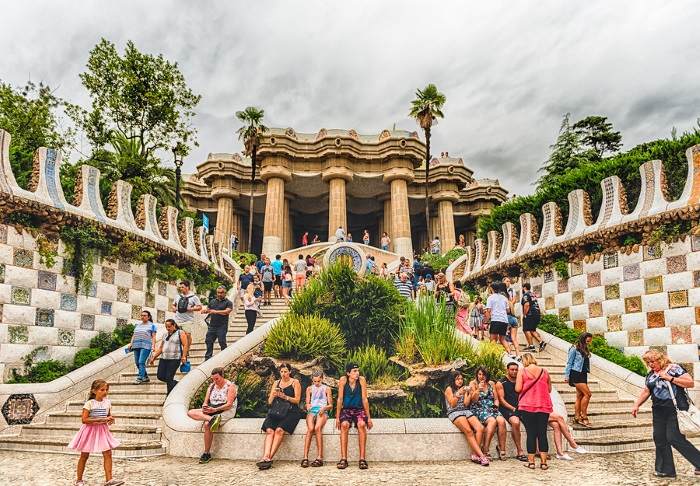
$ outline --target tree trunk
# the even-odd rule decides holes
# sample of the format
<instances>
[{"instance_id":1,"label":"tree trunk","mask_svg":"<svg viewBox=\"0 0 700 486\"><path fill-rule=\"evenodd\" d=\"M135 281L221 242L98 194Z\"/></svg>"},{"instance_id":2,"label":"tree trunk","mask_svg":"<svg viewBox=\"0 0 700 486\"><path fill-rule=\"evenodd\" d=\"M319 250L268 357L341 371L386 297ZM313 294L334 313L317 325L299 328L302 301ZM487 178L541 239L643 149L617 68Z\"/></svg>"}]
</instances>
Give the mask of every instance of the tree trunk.
<instances>
[{"instance_id":1,"label":"tree trunk","mask_svg":"<svg viewBox=\"0 0 700 486\"><path fill-rule=\"evenodd\" d=\"M254 144L252 151L251 159L252 167L250 193L249 218L249 226L248 241L247 252L250 253L252 252L252 245L253 223L253 207L254 185L256 175L257 155L257 148Z\"/></svg>"},{"instance_id":2,"label":"tree trunk","mask_svg":"<svg viewBox=\"0 0 700 486\"><path fill-rule=\"evenodd\" d=\"M426 146L426 156L425 161L426 165L425 170L425 210L426 228L426 232L428 244L430 244L431 239L430 237L429 204L429 181L430 159L430 144L431 130L430 126L425 128Z\"/></svg>"}]
</instances>

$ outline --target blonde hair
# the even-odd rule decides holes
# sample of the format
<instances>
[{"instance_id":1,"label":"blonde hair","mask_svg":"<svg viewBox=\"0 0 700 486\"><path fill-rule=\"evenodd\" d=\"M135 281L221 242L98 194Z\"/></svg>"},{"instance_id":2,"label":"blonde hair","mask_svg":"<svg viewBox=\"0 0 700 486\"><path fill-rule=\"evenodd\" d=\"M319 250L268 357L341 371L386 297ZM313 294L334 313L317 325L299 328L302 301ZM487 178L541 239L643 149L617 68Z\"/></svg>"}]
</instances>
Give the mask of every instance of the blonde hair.
<instances>
[{"instance_id":1,"label":"blonde hair","mask_svg":"<svg viewBox=\"0 0 700 486\"><path fill-rule=\"evenodd\" d=\"M525 368L531 364L538 365L537 360L533 354L531 353L523 353L521 356L522 360L522 364Z\"/></svg>"},{"instance_id":2,"label":"blonde hair","mask_svg":"<svg viewBox=\"0 0 700 486\"><path fill-rule=\"evenodd\" d=\"M250 283L246 289L246 295L249 297L253 297L255 291L255 287L251 284Z\"/></svg>"},{"instance_id":3,"label":"blonde hair","mask_svg":"<svg viewBox=\"0 0 700 486\"><path fill-rule=\"evenodd\" d=\"M657 362L663 367L665 367L672 362L670 360L663 352L657 349L650 349L642 355L642 359L648 364L650 362Z\"/></svg>"}]
</instances>

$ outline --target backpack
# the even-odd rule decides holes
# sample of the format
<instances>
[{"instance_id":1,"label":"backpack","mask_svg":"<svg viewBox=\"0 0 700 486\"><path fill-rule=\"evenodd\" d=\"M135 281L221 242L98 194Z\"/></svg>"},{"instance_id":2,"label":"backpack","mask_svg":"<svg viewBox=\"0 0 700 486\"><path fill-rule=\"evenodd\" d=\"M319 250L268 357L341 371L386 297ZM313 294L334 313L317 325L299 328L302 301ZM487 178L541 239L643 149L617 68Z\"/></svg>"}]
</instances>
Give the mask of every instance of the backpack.
<instances>
[{"instance_id":1,"label":"backpack","mask_svg":"<svg viewBox=\"0 0 700 486\"><path fill-rule=\"evenodd\" d=\"M471 303L471 299L469 295L466 291L460 290L460 295L457 304L458 306L463 308L465 307L469 307L470 303Z\"/></svg>"},{"instance_id":2,"label":"backpack","mask_svg":"<svg viewBox=\"0 0 700 486\"><path fill-rule=\"evenodd\" d=\"M190 297L186 296L181 296L179 300L178 301L177 308L177 312L181 314L187 313L188 311L189 305L189 301Z\"/></svg>"},{"instance_id":3,"label":"backpack","mask_svg":"<svg viewBox=\"0 0 700 486\"><path fill-rule=\"evenodd\" d=\"M480 328L481 324L481 315L479 310L476 304L474 304L469 312L469 324L472 329Z\"/></svg>"}]
</instances>

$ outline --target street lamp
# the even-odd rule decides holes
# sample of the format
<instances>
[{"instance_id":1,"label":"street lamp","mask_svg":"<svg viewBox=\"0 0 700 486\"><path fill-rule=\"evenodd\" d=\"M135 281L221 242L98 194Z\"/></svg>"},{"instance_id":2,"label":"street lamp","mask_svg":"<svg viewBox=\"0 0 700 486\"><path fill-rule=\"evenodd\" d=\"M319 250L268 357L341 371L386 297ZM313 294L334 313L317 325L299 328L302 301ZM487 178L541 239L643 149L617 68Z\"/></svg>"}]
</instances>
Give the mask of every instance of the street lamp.
<instances>
[{"instance_id":1,"label":"street lamp","mask_svg":"<svg viewBox=\"0 0 700 486\"><path fill-rule=\"evenodd\" d=\"M179 207L180 197L180 186L181 172L181 168L183 164L183 155L179 152L177 147L172 149L174 156L174 162L176 167L175 171L176 179L176 189L175 187L176 195L176 207Z\"/></svg>"}]
</instances>

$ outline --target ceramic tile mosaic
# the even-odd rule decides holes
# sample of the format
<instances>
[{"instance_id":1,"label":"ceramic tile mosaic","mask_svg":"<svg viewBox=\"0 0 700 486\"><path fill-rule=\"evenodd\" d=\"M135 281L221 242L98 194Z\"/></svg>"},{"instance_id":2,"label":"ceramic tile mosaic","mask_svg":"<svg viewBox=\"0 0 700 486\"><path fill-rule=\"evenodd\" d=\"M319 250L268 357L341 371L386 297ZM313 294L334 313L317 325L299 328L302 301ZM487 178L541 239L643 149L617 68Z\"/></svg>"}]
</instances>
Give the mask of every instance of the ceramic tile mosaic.
<instances>
[{"instance_id":1,"label":"ceramic tile mosaic","mask_svg":"<svg viewBox=\"0 0 700 486\"><path fill-rule=\"evenodd\" d=\"M35 325L45 327L54 327L54 309L45 309L37 308L36 310Z\"/></svg>"},{"instance_id":2,"label":"ceramic tile mosaic","mask_svg":"<svg viewBox=\"0 0 700 486\"><path fill-rule=\"evenodd\" d=\"M11 286L11 303L18 305L29 305L31 300L31 289L23 287L15 286Z\"/></svg>"},{"instance_id":3,"label":"ceramic tile mosaic","mask_svg":"<svg viewBox=\"0 0 700 486\"><path fill-rule=\"evenodd\" d=\"M687 271L686 255L680 255L676 256L670 256L666 258L667 272L670 274L683 272Z\"/></svg>"},{"instance_id":4,"label":"ceramic tile mosaic","mask_svg":"<svg viewBox=\"0 0 700 486\"><path fill-rule=\"evenodd\" d=\"M557 282L557 287L558 293L564 293L568 292L568 280L566 280L562 279Z\"/></svg>"},{"instance_id":5,"label":"ceramic tile mosaic","mask_svg":"<svg viewBox=\"0 0 700 486\"><path fill-rule=\"evenodd\" d=\"M663 292L663 281L661 276L655 276L657 277L652 277L644 279L645 293L648 294L653 294Z\"/></svg>"},{"instance_id":6,"label":"ceramic tile mosaic","mask_svg":"<svg viewBox=\"0 0 700 486\"><path fill-rule=\"evenodd\" d=\"M119 302L128 303L129 301L129 289L127 288L122 287L118 287L117 292L117 299Z\"/></svg>"},{"instance_id":7,"label":"ceramic tile mosaic","mask_svg":"<svg viewBox=\"0 0 700 486\"><path fill-rule=\"evenodd\" d=\"M117 318L116 321L116 328L121 329L122 329L126 326L128 322L127 319L123 318Z\"/></svg>"},{"instance_id":8,"label":"ceramic tile mosaic","mask_svg":"<svg viewBox=\"0 0 700 486\"><path fill-rule=\"evenodd\" d=\"M158 323L162 324L165 322L166 316L166 312L162 310L158 310L157 313L157 319L156 319Z\"/></svg>"},{"instance_id":9,"label":"ceramic tile mosaic","mask_svg":"<svg viewBox=\"0 0 700 486\"><path fill-rule=\"evenodd\" d=\"M106 301L102 301L101 304L101 314L110 315L111 315L112 309L112 302Z\"/></svg>"},{"instance_id":10,"label":"ceramic tile mosaic","mask_svg":"<svg viewBox=\"0 0 700 486\"><path fill-rule=\"evenodd\" d=\"M636 280L640 278L640 267L638 262L633 264L623 266L623 281L629 281Z\"/></svg>"},{"instance_id":11,"label":"ceramic tile mosaic","mask_svg":"<svg viewBox=\"0 0 700 486\"><path fill-rule=\"evenodd\" d=\"M166 296L167 292L167 283L165 282L159 281L157 282L158 290L158 294L162 296Z\"/></svg>"},{"instance_id":12,"label":"ceramic tile mosaic","mask_svg":"<svg viewBox=\"0 0 700 486\"><path fill-rule=\"evenodd\" d=\"M33 251L21 248L13 248L13 265L18 267L27 268L33 268Z\"/></svg>"},{"instance_id":13,"label":"ceramic tile mosaic","mask_svg":"<svg viewBox=\"0 0 700 486\"><path fill-rule=\"evenodd\" d=\"M141 291L143 290L144 280L142 276L134 275L132 277L132 284L131 288L137 290Z\"/></svg>"},{"instance_id":14,"label":"ceramic tile mosaic","mask_svg":"<svg viewBox=\"0 0 700 486\"><path fill-rule=\"evenodd\" d=\"M1 284L5 282L5 264L0 264L0 284Z\"/></svg>"},{"instance_id":15,"label":"ceramic tile mosaic","mask_svg":"<svg viewBox=\"0 0 700 486\"><path fill-rule=\"evenodd\" d=\"M672 344L688 344L692 343L691 328L688 324L683 326L675 326L671 327L671 332Z\"/></svg>"},{"instance_id":16,"label":"ceramic tile mosaic","mask_svg":"<svg viewBox=\"0 0 700 486\"><path fill-rule=\"evenodd\" d=\"M686 307L688 306L688 294L687 290L682 291L668 292L669 308L673 308Z\"/></svg>"},{"instance_id":17,"label":"ceramic tile mosaic","mask_svg":"<svg viewBox=\"0 0 700 486\"><path fill-rule=\"evenodd\" d=\"M145 297L145 305L148 307L155 307L155 295L151 293L147 293Z\"/></svg>"},{"instance_id":18,"label":"ceramic tile mosaic","mask_svg":"<svg viewBox=\"0 0 700 486\"><path fill-rule=\"evenodd\" d=\"M622 329L622 320L620 315L613 315L611 316L607 316L606 321L607 319L607 328L609 332L616 331L621 331Z\"/></svg>"},{"instance_id":19,"label":"ceramic tile mosaic","mask_svg":"<svg viewBox=\"0 0 700 486\"><path fill-rule=\"evenodd\" d=\"M555 308L555 301L554 296L548 296L546 297L545 298L545 310L550 310Z\"/></svg>"},{"instance_id":20,"label":"ceramic tile mosaic","mask_svg":"<svg viewBox=\"0 0 700 486\"><path fill-rule=\"evenodd\" d=\"M131 267L130 263L120 259L119 261L118 259L118 268L120 271L131 272Z\"/></svg>"},{"instance_id":21,"label":"ceramic tile mosaic","mask_svg":"<svg viewBox=\"0 0 700 486\"><path fill-rule=\"evenodd\" d=\"M142 310L142 306L138 305L132 305L131 316L132 319L136 319L140 320Z\"/></svg>"},{"instance_id":22,"label":"ceramic tile mosaic","mask_svg":"<svg viewBox=\"0 0 700 486\"><path fill-rule=\"evenodd\" d=\"M645 261L657 259L661 257L662 251L660 245L654 246L644 246L642 251L643 255L643 260Z\"/></svg>"},{"instance_id":23,"label":"ceramic tile mosaic","mask_svg":"<svg viewBox=\"0 0 700 486\"><path fill-rule=\"evenodd\" d=\"M74 346L75 342L75 331L73 330L62 329L58 329L58 335L57 344L60 346Z\"/></svg>"},{"instance_id":24,"label":"ceramic tile mosaic","mask_svg":"<svg viewBox=\"0 0 700 486\"><path fill-rule=\"evenodd\" d=\"M57 283L57 274L49 272L43 271L38 271L38 288L44 290L55 291Z\"/></svg>"},{"instance_id":25,"label":"ceramic tile mosaic","mask_svg":"<svg viewBox=\"0 0 700 486\"><path fill-rule=\"evenodd\" d=\"M663 311L657 311L653 312L647 312L647 328L660 328L665 327L665 317Z\"/></svg>"},{"instance_id":26,"label":"ceramic tile mosaic","mask_svg":"<svg viewBox=\"0 0 700 486\"><path fill-rule=\"evenodd\" d=\"M700 324L700 307L695 307L695 324Z\"/></svg>"},{"instance_id":27,"label":"ceramic tile mosaic","mask_svg":"<svg viewBox=\"0 0 700 486\"><path fill-rule=\"evenodd\" d=\"M699 251L700 249L700 236L691 235L691 247L692 251Z\"/></svg>"},{"instance_id":28,"label":"ceramic tile mosaic","mask_svg":"<svg viewBox=\"0 0 700 486\"><path fill-rule=\"evenodd\" d=\"M628 346L644 346L644 339L643 330L639 330L629 331L628 334Z\"/></svg>"},{"instance_id":29,"label":"ceramic tile mosaic","mask_svg":"<svg viewBox=\"0 0 700 486\"><path fill-rule=\"evenodd\" d=\"M592 272L587 275L587 284L588 288L600 286L601 284L601 277L600 272Z\"/></svg>"},{"instance_id":30,"label":"ceramic tile mosaic","mask_svg":"<svg viewBox=\"0 0 700 486\"><path fill-rule=\"evenodd\" d=\"M96 297L97 291L97 287L98 283L94 281L91 281L89 289L88 290L85 294L85 290L81 288L81 293L82 295L86 295L89 297Z\"/></svg>"},{"instance_id":31,"label":"ceramic tile mosaic","mask_svg":"<svg viewBox=\"0 0 700 486\"><path fill-rule=\"evenodd\" d=\"M683 367L692 378L695 379L694 374L694 364L692 363L677 363L682 367Z\"/></svg>"},{"instance_id":32,"label":"ceramic tile mosaic","mask_svg":"<svg viewBox=\"0 0 700 486\"><path fill-rule=\"evenodd\" d=\"M107 267L102 267L102 271L101 280L103 283L110 284L114 284L115 273L114 269Z\"/></svg>"},{"instance_id":33,"label":"ceramic tile mosaic","mask_svg":"<svg viewBox=\"0 0 700 486\"><path fill-rule=\"evenodd\" d=\"M641 296L637 296L633 297L625 298L625 312L629 314L630 313L636 313L642 311L642 305Z\"/></svg>"},{"instance_id":34,"label":"ceramic tile mosaic","mask_svg":"<svg viewBox=\"0 0 700 486\"><path fill-rule=\"evenodd\" d=\"M601 302L591 302L593 303L589 303L589 317L592 318L598 317L602 317L603 313L602 304Z\"/></svg>"},{"instance_id":35,"label":"ceramic tile mosaic","mask_svg":"<svg viewBox=\"0 0 700 486\"><path fill-rule=\"evenodd\" d=\"M605 288L605 299L608 300L615 300L620 298L620 291L619 284L612 284L610 285L606 285Z\"/></svg>"},{"instance_id":36,"label":"ceramic tile mosaic","mask_svg":"<svg viewBox=\"0 0 700 486\"><path fill-rule=\"evenodd\" d=\"M652 345L648 347L650 348L648 349L653 349L657 350L661 352L665 355L667 355L667 345Z\"/></svg>"},{"instance_id":37,"label":"ceramic tile mosaic","mask_svg":"<svg viewBox=\"0 0 700 486\"><path fill-rule=\"evenodd\" d=\"M60 299L60 309L68 311L75 311L77 308L77 296L75 295L62 293Z\"/></svg>"},{"instance_id":38,"label":"ceramic tile mosaic","mask_svg":"<svg viewBox=\"0 0 700 486\"><path fill-rule=\"evenodd\" d=\"M574 290L576 291L572 291L572 305L580 305L584 303L584 291L582 290Z\"/></svg>"},{"instance_id":39,"label":"ceramic tile mosaic","mask_svg":"<svg viewBox=\"0 0 700 486\"><path fill-rule=\"evenodd\" d=\"M559 319L563 321L567 321L571 320L569 307L563 307L559 309Z\"/></svg>"},{"instance_id":40,"label":"ceramic tile mosaic","mask_svg":"<svg viewBox=\"0 0 700 486\"><path fill-rule=\"evenodd\" d=\"M697 271L693 271L693 283L694 287L700 287L700 270L695 270Z\"/></svg>"},{"instance_id":41,"label":"ceramic tile mosaic","mask_svg":"<svg viewBox=\"0 0 700 486\"><path fill-rule=\"evenodd\" d=\"M0 243L2 244L6 244L7 242L7 225L1 224L0 225Z\"/></svg>"},{"instance_id":42,"label":"ceramic tile mosaic","mask_svg":"<svg viewBox=\"0 0 700 486\"><path fill-rule=\"evenodd\" d=\"M618 266L618 254L616 253L612 253L610 254L605 254L603 255L603 259L604 269L614 268Z\"/></svg>"},{"instance_id":43,"label":"ceramic tile mosaic","mask_svg":"<svg viewBox=\"0 0 700 486\"><path fill-rule=\"evenodd\" d=\"M532 293L537 297L542 297L542 285L533 285L532 288Z\"/></svg>"},{"instance_id":44,"label":"ceramic tile mosaic","mask_svg":"<svg viewBox=\"0 0 700 486\"><path fill-rule=\"evenodd\" d=\"M544 283L546 283L554 281L554 272L551 270L544 272L543 277L544 279Z\"/></svg>"},{"instance_id":45,"label":"ceramic tile mosaic","mask_svg":"<svg viewBox=\"0 0 700 486\"><path fill-rule=\"evenodd\" d=\"M577 330L584 332L586 331L586 322L588 322L584 319L579 319L581 320L574 320L574 329Z\"/></svg>"},{"instance_id":46,"label":"ceramic tile mosaic","mask_svg":"<svg viewBox=\"0 0 700 486\"><path fill-rule=\"evenodd\" d=\"M63 261L62 274L66 276L75 277L75 274L70 263L68 259L64 259Z\"/></svg>"},{"instance_id":47,"label":"ceramic tile mosaic","mask_svg":"<svg viewBox=\"0 0 700 486\"><path fill-rule=\"evenodd\" d=\"M95 324L95 316L91 314L81 314L80 325L80 329L87 330L94 330Z\"/></svg>"},{"instance_id":48,"label":"ceramic tile mosaic","mask_svg":"<svg viewBox=\"0 0 700 486\"><path fill-rule=\"evenodd\" d=\"M32 394L11 394L2 407L2 414L8 425L23 425L30 424L40 407Z\"/></svg>"},{"instance_id":49,"label":"ceramic tile mosaic","mask_svg":"<svg viewBox=\"0 0 700 486\"><path fill-rule=\"evenodd\" d=\"M8 338L10 343L28 343L28 328L25 326L8 326Z\"/></svg>"},{"instance_id":50,"label":"ceramic tile mosaic","mask_svg":"<svg viewBox=\"0 0 700 486\"><path fill-rule=\"evenodd\" d=\"M582 275L583 273L583 263L581 262L572 262L570 265L570 275L573 276Z\"/></svg>"}]
</instances>

